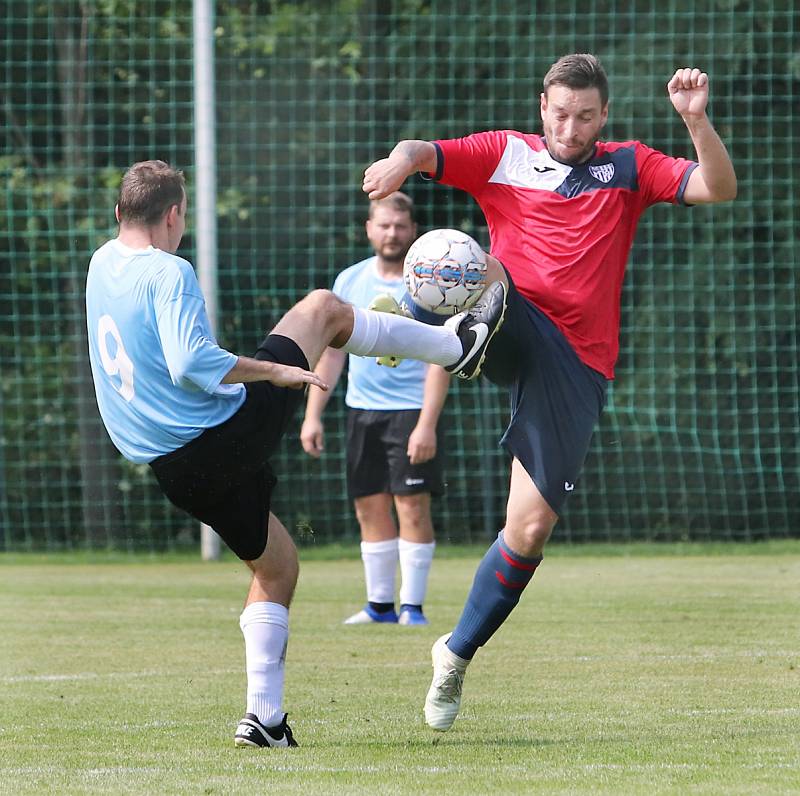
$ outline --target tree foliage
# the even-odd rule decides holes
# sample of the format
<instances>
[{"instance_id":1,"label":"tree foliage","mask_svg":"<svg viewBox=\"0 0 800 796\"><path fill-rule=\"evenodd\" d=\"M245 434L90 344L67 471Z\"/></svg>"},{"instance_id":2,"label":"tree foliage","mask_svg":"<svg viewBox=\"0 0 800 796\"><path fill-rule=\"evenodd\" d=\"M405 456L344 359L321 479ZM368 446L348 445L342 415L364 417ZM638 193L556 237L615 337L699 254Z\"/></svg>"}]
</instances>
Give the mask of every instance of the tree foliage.
<instances>
[{"instance_id":1,"label":"tree foliage","mask_svg":"<svg viewBox=\"0 0 800 796\"><path fill-rule=\"evenodd\" d=\"M402 138L451 137L490 127L536 130L541 77L555 57L569 51L597 51L611 75L610 139L638 138L673 155L693 156L688 136L667 102L663 86L677 66L698 63L711 74L713 121L729 146L739 174L740 199L733 205L687 211L656 207L641 224L623 297L624 317L619 376L563 532L568 538L752 536L798 532L798 491L798 298L794 239L797 221L793 130L800 65L796 47L799 14L793 0L703 0L688 10L656 11L650 2L586 4L409 0L334 0L330 2L228 2L215 5L221 343L247 353L280 314L311 287L329 286L336 270L364 256L362 169ZM0 350L3 358L0 544L10 547L91 543L164 545L189 532L184 518L161 503L147 470L123 463L86 411L82 280L91 251L114 231L112 209L120 175L133 161L159 156L187 169L191 190L193 157L192 6L188 0L41 2L14 3L6 17L0 210L4 223L0 241ZM451 496L440 515L454 536L468 538L500 522L505 485L504 458L486 440L500 431L505 398L490 387L457 389L448 407L448 440L455 449L488 460L491 470L478 491L467 489L456 466L451 471ZM289 446L278 466L297 485L315 482L312 525L332 536L349 515L336 455L324 477ZM410 180L423 227L459 226L489 244L483 216L468 196ZM300 486L278 498L278 508L294 513ZM102 481L103 514L86 520ZM85 526L97 521L108 525L105 538ZM183 250L192 255L191 225Z\"/></svg>"}]
</instances>

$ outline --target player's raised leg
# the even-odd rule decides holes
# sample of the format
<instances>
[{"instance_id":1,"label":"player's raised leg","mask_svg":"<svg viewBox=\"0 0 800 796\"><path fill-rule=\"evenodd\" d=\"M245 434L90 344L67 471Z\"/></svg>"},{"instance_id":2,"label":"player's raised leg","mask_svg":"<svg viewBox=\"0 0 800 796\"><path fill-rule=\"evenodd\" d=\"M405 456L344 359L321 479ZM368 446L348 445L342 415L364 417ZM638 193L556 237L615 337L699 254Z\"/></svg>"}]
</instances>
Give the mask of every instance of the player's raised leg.
<instances>
[{"instance_id":1,"label":"player's raised leg","mask_svg":"<svg viewBox=\"0 0 800 796\"><path fill-rule=\"evenodd\" d=\"M425 703L425 720L435 730L444 731L451 727L460 709L462 684L467 667L479 647L484 645L506 619L516 605L542 559L542 551L558 518L545 500L519 461L515 459L512 465L511 482L505 526L478 566L472 586L461 616L452 634L441 637L434 645L432 651L434 675Z\"/></svg>"},{"instance_id":2,"label":"player's raised leg","mask_svg":"<svg viewBox=\"0 0 800 796\"><path fill-rule=\"evenodd\" d=\"M245 606L240 618L240 625L245 641L247 680L247 712L238 725L235 735L235 745L242 747L288 747L297 746L282 708L286 652L288 641L288 611L296 584L299 571L297 551L286 529L274 515L270 513L266 548L258 559L246 562L253 575Z\"/></svg>"},{"instance_id":3,"label":"player's raised leg","mask_svg":"<svg viewBox=\"0 0 800 796\"><path fill-rule=\"evenodd\" d=\"M360 309L344 302L327 290L314 290L284 315L272 332L293 339L304 353L310 367L315 366L325 348L329 345L360 356L382 356L391 354L440 365L464 378L473 378L478 372L489 342L502 323L505 312L505 288L493 293L490 300L481 302L469 312L451 318L444 327L429 326L401 316Z\"/></svg>"}]
</instances>

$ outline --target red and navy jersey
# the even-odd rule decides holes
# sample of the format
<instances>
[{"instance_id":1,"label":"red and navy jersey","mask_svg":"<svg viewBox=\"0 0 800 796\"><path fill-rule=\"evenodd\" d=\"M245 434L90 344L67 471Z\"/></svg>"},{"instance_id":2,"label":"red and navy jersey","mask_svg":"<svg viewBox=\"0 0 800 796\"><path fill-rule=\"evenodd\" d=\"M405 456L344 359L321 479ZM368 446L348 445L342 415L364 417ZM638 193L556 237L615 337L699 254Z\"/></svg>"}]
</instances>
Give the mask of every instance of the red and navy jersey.
<instances>
[{"instance_id":1,"label":"red and navy jersey","mask_svg":"<svg viewBox=\"0 0 800 796\"><path fill-rule=\"evenodd\" d=\"M620 142L598 142L591 159L574 167L552 159L541 136L506 130L479 133L458 139L434 141L439 159L435 179L472 194L484 212L491 238L491 252L506 266L519 292L538 306L561 330L584 363L612 379L619 349L620 299L626 264L640 214L649 206L658 202L680 203L691 171L699 164L683 159L669 157L636 141Z\"/></svg>"}]
</instances>

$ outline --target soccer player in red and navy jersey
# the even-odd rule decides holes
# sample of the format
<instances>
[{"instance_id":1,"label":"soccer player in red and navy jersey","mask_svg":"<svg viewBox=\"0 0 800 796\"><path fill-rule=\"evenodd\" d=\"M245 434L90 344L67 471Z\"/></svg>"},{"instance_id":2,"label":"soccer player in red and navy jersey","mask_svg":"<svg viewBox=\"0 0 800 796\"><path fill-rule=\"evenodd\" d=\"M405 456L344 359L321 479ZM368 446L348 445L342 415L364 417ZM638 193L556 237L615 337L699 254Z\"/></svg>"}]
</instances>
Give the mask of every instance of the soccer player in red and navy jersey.
<instances>
[{"instance_id":1,"label":"soccer player in red and navy jersey","mask_svg":"<svg viewBox=\"0 0 800 796\"><path fill-rule=\"evenodd\" d=\"M736 197L737 181L727 150L706 115L709 90L708 75L697 68L679 68L666 85L670 101L686 125L696 153L696 161L670 157L637 141L605 142L598 140L608 115L608 81L602 66L593 54L570 54L556 61L545 76L540 102L543 135L506 130L483 132L452 140L399 142L387 158L374 162L365 172L363 190L374 200L393 192L414 172L470 193L484 212L491 236L490 281L502 281L507 287L506 319L488 349L484 373L490 380L510 386L513 413L502 443L513 457L505 526L479 566L461 617L453 633L439 638L432 648L434 678L425 703L426 722L435 730L448 730L458 713L466 665L511 613L535 570L567 497L575 488L618 356L621 287L638 220L644 209L658 202L691 205L730 201Z\"/></svg>"}]
</instances>

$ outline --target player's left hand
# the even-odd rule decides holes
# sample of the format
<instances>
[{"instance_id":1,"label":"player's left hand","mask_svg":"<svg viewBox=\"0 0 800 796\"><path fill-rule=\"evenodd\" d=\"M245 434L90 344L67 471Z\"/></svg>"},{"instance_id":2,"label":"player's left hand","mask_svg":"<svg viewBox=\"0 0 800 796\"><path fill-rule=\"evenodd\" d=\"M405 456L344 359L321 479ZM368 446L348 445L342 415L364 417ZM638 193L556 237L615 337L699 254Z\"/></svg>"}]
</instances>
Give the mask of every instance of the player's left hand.
<instances>
[{"instance_id":1,"label":"player's left hand","mask_svg":"<svg viewBox=\"0 0 800 796\"><path fill-rule=\"evenodd\" d=\"M421 464L430 460L435 456L437 444L435 430L424 428L416 427L409 436L407 454L412 465Z\"/></svg>"},{"instance_id":2,"label":"player's left hand","mask_svg":"<svg viewBox=\"0 0 800 796\"><path fill-rule=\"evenodd\" d=\"M668 94L675 109L682 117L693 116L702 116L705 112L708 100L709 90L708 75L697 68L683 68L677 70L667 85Z\"/></svg>"},{"instance_id":3,"label":"player's left hand","mask_svg":"<svg viewBox=\"0 0 800 796\"><path fill-rule=\"evenodd\" d=\"M368 194L369 199L374 200L381 199L398 190L403 184L408 176L408 161L401 156L395 155L376 161L365 170L362 187L363 191Z\"/></svg>"},{"instance_id":4,"label":"player's left hand","mask_svg":"<svg viewBox=\"0 0 800 796\"><path fill-rule=\"evenodd\" d=\"M268 381L277 386L295 389L299 389L304 387L308 384L314 385L325 391L329 389L328 385L315 373L295 366L291 366L278 363L271 363L275 366L270 370Z\"/></svg>"}]
</instances>

